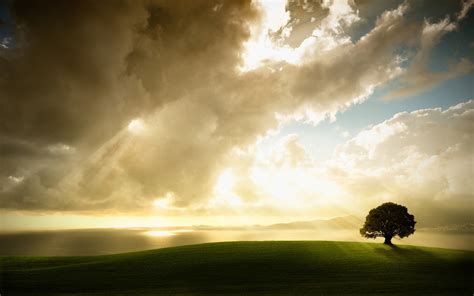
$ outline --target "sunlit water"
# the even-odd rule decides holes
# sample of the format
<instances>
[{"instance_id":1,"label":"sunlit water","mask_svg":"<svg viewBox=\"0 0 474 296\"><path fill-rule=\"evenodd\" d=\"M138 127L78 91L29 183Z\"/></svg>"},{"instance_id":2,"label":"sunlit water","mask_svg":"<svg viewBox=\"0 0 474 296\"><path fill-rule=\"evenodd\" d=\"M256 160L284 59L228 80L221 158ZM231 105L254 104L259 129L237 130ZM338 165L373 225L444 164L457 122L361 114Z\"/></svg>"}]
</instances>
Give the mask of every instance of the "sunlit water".
<instances>
[{"instance_id":1,"label":"sunlit water","mask_svg":"<svg viewBox=\"0 0 474 296\"><path fill-rule=\"evenodd\" d=\"M220 230L162 229L91 229L83 230L42 231L28 232L4 233L0 234L0 255L42 255L55 256L78 255L91 255L110 254L201 243L227 241L282 240L328 240L351 241L362 241L375 242L371 240L365 240L359 236L357 230L318 231L312 230ZM401 241L394 239L395 244L409 244L438 247L474 250L474 235L470 233L459 233L455 234L443 233L432 233L424 231L418 231L415 235Z\"/></svg>"}]
</instances>

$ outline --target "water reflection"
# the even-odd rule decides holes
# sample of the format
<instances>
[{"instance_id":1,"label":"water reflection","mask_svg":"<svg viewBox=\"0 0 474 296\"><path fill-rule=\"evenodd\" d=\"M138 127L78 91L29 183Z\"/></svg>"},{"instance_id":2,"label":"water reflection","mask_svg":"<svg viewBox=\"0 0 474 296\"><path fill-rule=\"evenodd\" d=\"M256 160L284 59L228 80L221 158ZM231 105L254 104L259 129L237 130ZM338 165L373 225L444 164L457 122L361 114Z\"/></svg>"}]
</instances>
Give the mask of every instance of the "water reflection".
<instances>
[{"instance_id":1,"label":"water reflection","mask_svg":"<svg viewBox=\"0 0 474 296\"><path fill-rule=\"evenodd\" d=\"M37 255L58 256L81 255L94 255L119 253L191 244L222 241L261 240L332 240L355 241L367 241L359 236L357 230L336 230L328 231L306 230L265 230L245 229L223 230L206 230L182 229L103 229L48 231L5 233L0 234L0 255ZM474 249L474 237L472 233L432 233L424 231L419 231L413 236L402 241L394 241L398 243L462 249Z\"/></svg>"},{"instance_id":2,"label":"water reflection","mask_svg":"<svg viewBox=\"0 0 474 296\"><path fill-rule=\"evenodd\" d=\"M179 233L187 232L191 232L195 230L189 229L181 229L179 230L151 230L143 232L146 235L154 237L163 237L176 235Z\"/></svg>"},{"instance_id":3,"label":"water reflection","mask_svg":"<svg viewBox=\"0 0 474 296\"><path fill-rule=\"evenodd\" d=\"M149 231L143 232L147 235L152 236L169 236L176 235L176 233L171 231L157 231L151 230L153 231Z\"/></svg>"}]
</instances>

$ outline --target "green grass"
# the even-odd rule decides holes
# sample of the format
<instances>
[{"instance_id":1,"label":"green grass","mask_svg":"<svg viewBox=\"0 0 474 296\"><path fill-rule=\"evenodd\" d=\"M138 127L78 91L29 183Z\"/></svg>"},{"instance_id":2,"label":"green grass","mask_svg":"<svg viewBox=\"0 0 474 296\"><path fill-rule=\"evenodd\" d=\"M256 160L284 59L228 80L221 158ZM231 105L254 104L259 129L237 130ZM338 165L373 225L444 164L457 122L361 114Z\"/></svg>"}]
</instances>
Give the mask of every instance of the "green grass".
<instances>
[{"instance_id":1,"label":"green grass","mask_svg":"<svg viewBox=\"0 0 474 296\"><path fill-rule=\"evenodd\" d=\"M167 295L184 294L188 295L211 294L220 295L224 294L309 295L349 294L358 295L374 294L401 295L474 295L474 252L409 246L400 246L393 248L380 244L365 243L312 241L273 241L269 242L237 242L194 245L115 255L82 257L2 257L1 295Z\"/></svg>"}]
</instances>

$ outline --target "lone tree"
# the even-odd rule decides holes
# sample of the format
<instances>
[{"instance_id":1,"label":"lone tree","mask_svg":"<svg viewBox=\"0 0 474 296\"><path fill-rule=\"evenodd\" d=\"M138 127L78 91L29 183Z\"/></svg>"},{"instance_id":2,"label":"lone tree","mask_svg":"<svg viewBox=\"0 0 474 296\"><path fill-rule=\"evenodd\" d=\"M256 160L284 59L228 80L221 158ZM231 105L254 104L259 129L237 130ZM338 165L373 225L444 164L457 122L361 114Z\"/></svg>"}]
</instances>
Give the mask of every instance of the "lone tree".
<instances>
[{"instance_id":1,"label":"lone tree","mask_svg":"<svg viewBox=\"0 0 474 296\"><path fill-rule=\"evenodd\" d=\"M415 226L416 222L413 215L409 214L406 207L391 202L387 202L371 210L370 211L363 226L360 230L360 234L364 237L369 238L385 237L384 244L392 245L391 239L397 235L401 238L407 237L415 232Z\"/></svg>"}]
</instances>

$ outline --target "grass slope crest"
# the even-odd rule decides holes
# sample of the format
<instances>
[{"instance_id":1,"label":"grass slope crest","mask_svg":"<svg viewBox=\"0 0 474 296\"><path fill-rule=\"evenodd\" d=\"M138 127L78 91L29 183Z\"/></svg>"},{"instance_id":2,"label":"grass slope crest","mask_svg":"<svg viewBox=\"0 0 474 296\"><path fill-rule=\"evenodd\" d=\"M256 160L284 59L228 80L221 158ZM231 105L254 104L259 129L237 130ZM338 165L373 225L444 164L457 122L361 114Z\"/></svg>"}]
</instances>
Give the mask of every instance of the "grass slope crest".
<instances>
[{"instance_id":1,"label":"grass slope crest","mask_svg":"<svg viewBox=\"0 0 474 296\"><path fill-rule=\"evenodd\" d=\"M105 256L73 257L2 257L2 295L163 295L238 294L255 295L259 294L276 295L339 295L343 294L360 295L374 294L397 295L472 295L474 288L473 264L474 252L421 247L405 246L390 247L383 244L322 241L268 241L264 242L236 242L203 244Z\"/></svg>"}]
</instances>

